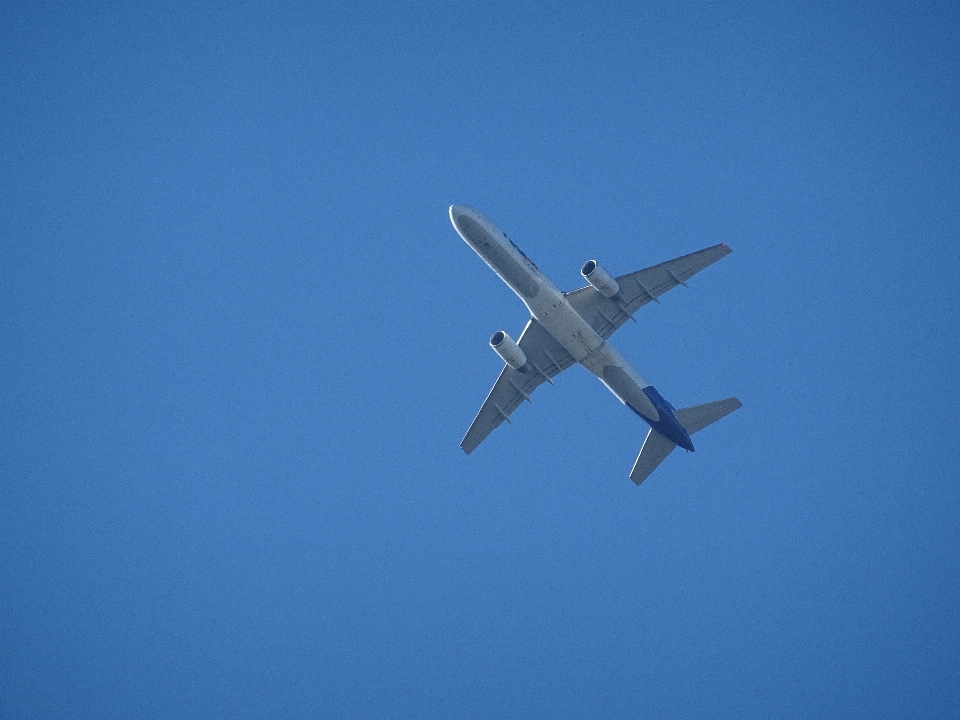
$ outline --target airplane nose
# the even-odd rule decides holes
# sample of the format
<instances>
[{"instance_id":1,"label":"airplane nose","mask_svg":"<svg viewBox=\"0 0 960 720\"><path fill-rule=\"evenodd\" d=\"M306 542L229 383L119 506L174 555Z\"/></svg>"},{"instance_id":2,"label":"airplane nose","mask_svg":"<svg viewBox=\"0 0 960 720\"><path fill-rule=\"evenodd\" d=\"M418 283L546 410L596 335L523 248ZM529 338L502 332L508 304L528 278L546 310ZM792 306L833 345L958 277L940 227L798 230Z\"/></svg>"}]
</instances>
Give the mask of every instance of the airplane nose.
<instances>
[{"instance_id":1,"label":"airplane nose","mask_svg":"<svg viewBox=\"0 0 960 720\"><path fill-rule=\"evenodd\" d=\"M460 230L460 217L464 215L469 216L469 210L466 206L454 204L449 207L449 215L452 223L456 229Z\"/></svg>"}]
</instances>

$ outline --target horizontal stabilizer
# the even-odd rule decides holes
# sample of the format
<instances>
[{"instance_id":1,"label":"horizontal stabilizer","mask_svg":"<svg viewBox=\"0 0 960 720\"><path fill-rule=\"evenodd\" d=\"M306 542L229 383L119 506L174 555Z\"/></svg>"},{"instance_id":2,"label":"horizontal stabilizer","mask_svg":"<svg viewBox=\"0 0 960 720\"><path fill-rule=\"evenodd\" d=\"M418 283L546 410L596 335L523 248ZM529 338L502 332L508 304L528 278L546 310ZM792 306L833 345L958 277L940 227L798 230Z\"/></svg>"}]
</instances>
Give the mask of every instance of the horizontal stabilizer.
<instances>
[{"instance_id":1,"label":"horizontal stabilizer","mask_svg":"<svg viewBox=\"0 0 960 720\"><path fill-rule=\"evenodd\" d=\"M705 404L690 407L675 411L675 417L688 434L692 435L738 409L742 407L742 403L734 397Z\"/></svg>"},{"instance_id":2,"label":"horizontal stabilizer","mask_svg":"<svg viewBox=\"0 0 960 720\"><path fill-rule=\"evenodd\" d=\"M742 403L735 397L673 411L676 419L688 434L692 435L741 407ZM635 484L639 485L661 464L677 445L651 428L648 433L630 475Z\"/></svg>"},{"instance_id":3,"label":"horizontal stabilizer","mask_svg":"<svg viewBox=\"0 0 960 720\"><path fill-rule=\"evenodd\" d=\"M673 450L678 446L655 431L651 428L648 433L634 466L629 476L638 487L662 462Z\"/></svg>"}]
</instances>

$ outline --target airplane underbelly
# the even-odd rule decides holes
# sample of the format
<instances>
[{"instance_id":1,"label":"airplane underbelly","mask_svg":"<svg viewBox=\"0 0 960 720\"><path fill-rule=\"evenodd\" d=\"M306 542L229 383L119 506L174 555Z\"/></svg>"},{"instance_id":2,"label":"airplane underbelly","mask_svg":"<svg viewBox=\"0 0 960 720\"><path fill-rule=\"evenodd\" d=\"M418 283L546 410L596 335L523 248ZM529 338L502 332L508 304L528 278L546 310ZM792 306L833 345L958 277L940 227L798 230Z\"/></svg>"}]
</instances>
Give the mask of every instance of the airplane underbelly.
<instances>
[{"instance_id":1,"label":"airplane underbelly","mask_svg":"<svg viewBox=\"0 0 960 720\"><path fill-rule=\"evenodd\" d=\"M604 341L558 293L559 297L541 300L538 307L530 307L531 312L560 344L566 349L577 362L582 362L591 354L603 346Z\"/></svg>"},{"instance_id":2,"label":"airplane underbelly","mask_svg":"<svg viewBox=\"0 0 960 720\"><path fill-rule=\"evenodd\" d=\"M611 345L606 342L602 347L582 361L581 364L600 379L607 388L622 402L651 420L656 421L660 418L656 408L642 389L651 384Z\"/></svg>"},{"instance_id":3,"label":"airplane underbelly","mask_svg":"<svg viewBox=\"0 0 960 720\"><path fill-rule=\"evenodd\" d=\"M593 329L570 305L559 291L542 293L527 305L533 315L570 354L573 358L601 380L608 389L622 402L651 420L658 421L658 411L642 389L649 384L617 349L602 339Z\"/></svg>"}]
</instances>

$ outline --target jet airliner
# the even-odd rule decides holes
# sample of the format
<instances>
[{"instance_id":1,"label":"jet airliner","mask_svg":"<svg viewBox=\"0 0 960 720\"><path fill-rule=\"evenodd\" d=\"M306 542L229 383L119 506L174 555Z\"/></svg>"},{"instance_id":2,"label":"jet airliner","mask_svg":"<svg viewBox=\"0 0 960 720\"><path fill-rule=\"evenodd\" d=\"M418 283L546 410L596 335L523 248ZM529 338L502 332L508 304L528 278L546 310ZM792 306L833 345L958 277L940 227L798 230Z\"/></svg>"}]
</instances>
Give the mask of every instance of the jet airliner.
<instances>
[{"instance_id":1,"label":"jet airliner","mask_svg":"<svg viewBox=\"0 0 960 720\"><path fill-rule=\"evenodd\" d=\"M642 305L657 301L667 291L688 281L693 275L732 252L724 243L629 274L613 277L594 260L587 261L580 270L588 285L577 290L562 293L503 232L477 210L457 204L448 208L451 221L458 234L522 300L532 316L517 342L502 330L493 334L489 344L506 364L460 445L468 455L496 428L504 422L544 381L553 384L553 378L571 365L579 364L595 375L626 406L651 426L629 477L639 486L677 446L693 452L692 435L743 406L736 397L676 410L608 340Z\"/></svg>"}]
</instances>

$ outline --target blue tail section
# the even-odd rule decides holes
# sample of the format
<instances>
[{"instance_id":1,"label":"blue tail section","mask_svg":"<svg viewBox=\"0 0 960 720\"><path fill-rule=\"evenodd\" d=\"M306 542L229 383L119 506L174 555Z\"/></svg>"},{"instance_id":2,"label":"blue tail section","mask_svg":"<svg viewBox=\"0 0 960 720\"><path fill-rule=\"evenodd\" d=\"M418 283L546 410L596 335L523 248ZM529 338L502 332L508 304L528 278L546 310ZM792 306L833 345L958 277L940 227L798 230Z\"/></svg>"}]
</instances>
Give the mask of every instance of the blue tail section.
<instances>
[{"instance_id":1,"label":"blue tail section","mask_svg":"<svg viewBox=\"0 0 960 720\"><path fill-rule=\"evenodd\" d=\"M655 407L660 419L656 423L644 418L655 431L678 446L692 452L696 450L688 433L676 418L673 406L651 385L642 389Z\"/></svg>"},{"instance_id":2,"label":"blue tail section","mask_svg":"<svg viewBox=\"0 0 960 720\"><path fill-rule=\"evenodd\" d=\"M659 415L658 422L652 422L638 412L651 427L630 475L631 479L638 485L678 446L693 451L693 447L690 436L743 406L736 397L677 410L658 393L651 385L643 390L656 408Z\"/></svg>"}]
</instances>

